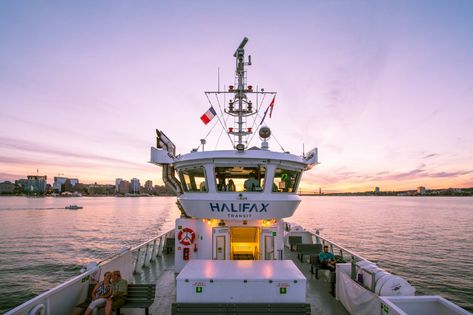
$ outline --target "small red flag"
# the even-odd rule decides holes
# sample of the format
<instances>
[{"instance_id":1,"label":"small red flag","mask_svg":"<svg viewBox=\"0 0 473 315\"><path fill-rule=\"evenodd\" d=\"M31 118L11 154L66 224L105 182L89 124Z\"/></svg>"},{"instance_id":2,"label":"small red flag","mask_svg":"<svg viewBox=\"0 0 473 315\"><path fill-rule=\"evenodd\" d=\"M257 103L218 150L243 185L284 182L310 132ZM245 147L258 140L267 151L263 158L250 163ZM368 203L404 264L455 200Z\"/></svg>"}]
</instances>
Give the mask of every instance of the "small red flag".
<instances>
[{"instance_id":1,"label":"small red flag","mask_svg":"<svg viewBox=\"0 0 473 315\"><path fill-rule=\"evenodd\" d=\"M271 118L274 105L275 101L275 96L274 96L269 106L270 109L269 116Z\"/></svg>"}]
</instances>

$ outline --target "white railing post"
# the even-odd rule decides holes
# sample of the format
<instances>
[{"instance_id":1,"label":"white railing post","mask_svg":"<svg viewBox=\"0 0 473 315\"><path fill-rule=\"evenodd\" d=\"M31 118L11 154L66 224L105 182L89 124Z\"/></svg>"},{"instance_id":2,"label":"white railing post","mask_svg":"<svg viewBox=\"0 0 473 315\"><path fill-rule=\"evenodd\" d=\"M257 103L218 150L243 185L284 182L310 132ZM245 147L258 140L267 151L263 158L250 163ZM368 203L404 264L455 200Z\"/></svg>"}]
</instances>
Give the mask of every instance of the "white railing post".
<instances>
[{"instance_id":1,"label":"white railing post","mask_svg":"<svg viewBox=\"0 0 473 315\"><path fill-rule=\"evenodd\" d=\"M164 242L163 239L164 236L162 235L159 239L159 244L158 249L157 256L162 256L162 252L164 244L162 243Z\"/></svg>"},{"instance_id":2,"label":"white railing post","mask_svg":"<svg viewBox=\"0 0 473 315\"><path fill-rule=\"evenodd\" d=\"M150 257L150 262L154 261L156 256L156 239L155 240L154 238L153 243L152 249Z\"/></svg>"},{"instance_id":3,"label":"white railing post","mask_svg":"<svg viewBox=\"0 0 473 315\"><path fill-rule=\"evenodd\" d=\"M140 268L140 263L139 265L141 253L141 247L139 247L137 252L135 261L135 265L133 273L140 273L141 270L139 270Z\"/></svg>"},{"instance_id":4,"label":"white railing post","mask_svg":"<svg viewBox=\"0 0 473 315\"><path fill-rule=\"evenodd\" d=\"M147 243L145 249L144 257L142 266L144 267L146 266L148 262L147 263L148 253L149 247L149 243Z\"/></svg>"}]
</instances>

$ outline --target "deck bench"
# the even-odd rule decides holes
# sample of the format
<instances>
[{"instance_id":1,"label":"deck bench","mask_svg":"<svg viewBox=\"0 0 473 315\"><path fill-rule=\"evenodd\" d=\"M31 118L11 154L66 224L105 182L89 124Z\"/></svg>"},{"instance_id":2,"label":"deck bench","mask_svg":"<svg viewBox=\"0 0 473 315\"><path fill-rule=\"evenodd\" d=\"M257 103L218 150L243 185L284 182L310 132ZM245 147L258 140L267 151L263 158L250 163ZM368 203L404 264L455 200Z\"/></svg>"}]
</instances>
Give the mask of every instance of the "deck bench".
<instances>
[{"instance_id":1,"label":"deck bench","mask_svg":"<svg viewBox=\"0 0 473 315\"><path fill-rule=\"evenodd\" d=\"M289 236L288 238L288 242L290 247L290 251L293 251L294 247L298 244L301 244L302 242L302 236Z\"/></svg>"},{"instance_id":2,"label":"deck bench","mask_svg":"<svg viewBox=\"0 0 473 315\"><path fill-rule=\"evenodd\" d=\"M214 303L173 303L172 308L172 315L199 314L235 314L233 315L242 314L276 314L280 315L284 314L291 315L307 315L311 314L311 309L310 304L302 303L246 303L236 304Z\"/></svg>"},{"instance_id":3,"label":"deck bench","mask_svg":"<svg viewBox=\"0 0 473 315\"><path fill-rule=\"evenodd\" d=\"M304 255L311 255L316 254L318 255L322 250L322 244L297 244L296 246L296 250L298 255L298 259L302 262L304 261Z\"/></svg>"},{"instance_id":4,"label":"deck bench","mask_svg":"<svg viewBox=\"0 0 473 315\"><path fill-rule=\"evenodd\" d=\"M315 275L316 279L319 279L318 274L318 270L329 270L331 269L327 267L321 263L319 255L310 255L310 264L311 266L310 271L313 275L315 270ZM335 295L335 290L336 276L335 272L330 271L330 275L331 293L334 297ZM343 257L338 255L334 255L337 263L343 263L347 262L343 259Z\"/></svg>"},{"instance_id":5,"label":"deck bench","mask_svg":"<svg viewBox=\"0 0 473 315\"><path fill-rule=\"evenodd\" d=\"M126 299L126 303L120 308L116 310L116 315L120 315L120 309L129 308L140 308L145 309L145 314L148 315L149 313L149 308L153 303L155 298L156 284L128 284L128 293ZM90 284L88 291L87 300L76 306L79 308L87 308L91 301L90 297L94 287L95 287L95 284Z\"/></svg>"},{"instance_id":6,"label":"deck bench","mask_svg":"<svg viewBox=\"0 0 473 315\"><path fill-rule=\"evenodd\" d=\"M166 250L166 254L172 253L174 249L175 245L175 238L166 238L165 240L164 249Z\"/></svg>"}]
</instances>

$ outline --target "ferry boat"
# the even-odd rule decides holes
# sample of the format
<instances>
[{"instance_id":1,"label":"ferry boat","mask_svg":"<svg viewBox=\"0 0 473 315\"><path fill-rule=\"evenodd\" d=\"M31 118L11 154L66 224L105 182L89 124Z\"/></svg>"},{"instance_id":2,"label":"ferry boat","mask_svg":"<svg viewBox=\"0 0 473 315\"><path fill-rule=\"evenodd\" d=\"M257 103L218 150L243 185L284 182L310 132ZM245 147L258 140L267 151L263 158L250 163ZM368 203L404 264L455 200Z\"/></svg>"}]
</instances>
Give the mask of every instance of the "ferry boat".
<instances>
[{"instance_id":1,"label":"ferry boat","mask_svg":"<svg viewBox=\"0 0 473 315\"><path fill-rule=\"evenodd\" d=\"M65 207L65 209L72 210L78 210L84 208L81 206L77 206L79 205L71 204L73 205L69 205Z\"/></svg>"},{"instance_id":2,"label":"ferry boat","mask_svg":"<svg viewBox=\"0 0 473 315\"><path fill-rule=\"evenodd\" d=\"M276 93L256 89L248 83L246 67L251 65L251 57L245 58L245 49L248 39L244 38L233 55L236 59L235 83L224 90L205 92L211 107L201 119L206 123L213 118L219 120L233 146L232 150L204 151L205 139L201 141L201 147L186 154L177 154L175 145L161 130L157 130L156 147L152 147L150 162L161 167L165 184L176 193L181 216L176 220L174 229L151 239L133 248L127 248L99 263L89 263L83 273L11 310L6 314L81 314L90 294L90 287L108 271L119 270L130 285L127 304L118 311L124 314L374 314L470 314L467 311L439 296L415 296L415 288L404 279L379 268L376 264L322 236L316 231L309 231L300 226L288 223L302 199L296 193L303 173L318 165L318 149L314 148L301 156L270 150L271 129L263 124L267 112L273 102L265 109L260 105L274 98ZM319 254L325 246L334 254L338 262L334 271L321 264ZM262 145L249 147L250 139L256 134ZM225 99L224 106L213 104L211 100ZM231 118L235 125L228 127L224 115ZM213 106L220 108L220 116Z\"/></svg>"}]
</instances>

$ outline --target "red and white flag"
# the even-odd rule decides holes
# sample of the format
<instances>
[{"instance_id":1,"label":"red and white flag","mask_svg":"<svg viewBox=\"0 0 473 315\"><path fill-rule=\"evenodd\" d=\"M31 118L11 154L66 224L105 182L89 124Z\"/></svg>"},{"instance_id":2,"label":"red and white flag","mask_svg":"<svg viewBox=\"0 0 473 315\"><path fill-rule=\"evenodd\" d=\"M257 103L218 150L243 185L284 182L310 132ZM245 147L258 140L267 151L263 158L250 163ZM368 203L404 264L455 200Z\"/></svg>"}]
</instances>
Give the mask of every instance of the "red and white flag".
<instances>
[{"instance_id":1,"label":"red and white flag","mask_svg":"<svg viewBox=\"0 0 473 315\"><path fill-rule=\"evenodd\" d=\"M206 126L216 115L216 112L213 107L212 105L200 118Z\"/></svg>"},{"instance_id":2,"label":"red and white flag","mask_svg":"<svg viewBox=\"0 0 473 315\"><path fill-rule=\"evenodd\" d=\"M274 96L269 106L270 109L269 116L271 118L274 105L275 101L275 96Z\"/></svg>"}]
</instances>

